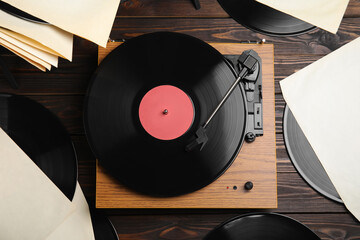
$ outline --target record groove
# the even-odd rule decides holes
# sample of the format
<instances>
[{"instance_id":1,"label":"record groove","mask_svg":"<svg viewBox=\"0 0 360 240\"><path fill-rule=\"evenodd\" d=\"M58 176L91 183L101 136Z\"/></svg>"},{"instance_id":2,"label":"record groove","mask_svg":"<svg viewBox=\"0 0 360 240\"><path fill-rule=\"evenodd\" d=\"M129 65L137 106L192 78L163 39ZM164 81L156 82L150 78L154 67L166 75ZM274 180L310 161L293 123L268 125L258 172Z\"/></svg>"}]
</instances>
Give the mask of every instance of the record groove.
<instances>
[{"instance_id":1,"label":"record groove","mask_svg":"<svg viewBox=\"0 0 360 240\"><path fill-rule=\"evenodd\" d=\"M339 203L343 203L339 195L336 190L322 165L311 146L292 113L287 105L284 112L283 123L283 128L285 145L290 158L292 162L296 169L303 178L310 186L323 195Z\"/></svg>"}]
</instances>

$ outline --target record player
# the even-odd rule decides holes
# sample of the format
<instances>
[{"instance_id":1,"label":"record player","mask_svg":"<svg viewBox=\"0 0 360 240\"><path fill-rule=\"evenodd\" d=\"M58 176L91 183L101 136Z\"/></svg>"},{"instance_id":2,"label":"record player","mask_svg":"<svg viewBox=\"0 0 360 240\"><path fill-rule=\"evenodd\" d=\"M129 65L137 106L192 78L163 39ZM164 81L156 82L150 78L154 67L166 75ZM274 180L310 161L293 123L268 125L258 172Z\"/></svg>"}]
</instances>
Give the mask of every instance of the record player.
<instances>
[{"instance_id":1,"label":"record player","mask_svg":"<svg viewBox=\"0 0 360 240\"><path fill-rule=\"evenodd\" d=\"M84 121L88 139L97 159L96 200L96 208L277 208L275 133L273 51L273 44L212 43L208 44L184 34L162 32L142 35L125 42L109 42L106 49L99 48L99 62L102 62L93 77L86 100Z\"/></svg>"}]
</instances>

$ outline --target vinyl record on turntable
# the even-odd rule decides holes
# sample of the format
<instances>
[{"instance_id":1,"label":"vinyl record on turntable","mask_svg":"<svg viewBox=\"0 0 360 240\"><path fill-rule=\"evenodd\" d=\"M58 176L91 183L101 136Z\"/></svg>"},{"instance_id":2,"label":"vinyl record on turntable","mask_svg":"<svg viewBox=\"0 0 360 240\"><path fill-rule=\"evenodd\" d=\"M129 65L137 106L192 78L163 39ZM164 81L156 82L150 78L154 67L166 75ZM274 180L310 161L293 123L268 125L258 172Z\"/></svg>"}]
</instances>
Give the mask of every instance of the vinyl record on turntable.
<instances>
[{"instance_id":1,"label":"vinyl record on turntable","mask_svg":"<svg viewBox=\"0 0 360 240\"><path fill-rule=\"evenodd\" d=\"M206 129L208 141L201 150L185 151L186 147L194 136L196 131L207 119L217 106L236 78L236 73L222 55L209 45L198 39L184 34L165 32L158 32L137 37L127 41L114 50L104 59L95 73L89 88L85 105L84 123L88 139L95 155L106 169L123 184L138 192L156 196L175 196L195 191L211 183L229 167L237 155L243 142L246 125L246 105L243 88L240 83Z\"/></svg>"},{"instance_id":2,"label":"vinyl record on turntable","mask_svg":"<svg viewBox=\"0 0 360 240\"><path fill-rule=\"evenodd\" d=\"M247 27L252 30L268 35L273 36L284 36L297 35L305 33L316 28L316 27L301 20L281 12L253 0L218 0L223 9L234 19L241 24Z\"/></svg>"},{"instance_id":3,"label":"vinyl record on turntable","mask_svg":"<svg viewBox=\"0 0 360 240\"><path fill-rule=\"evenodd\" d=\"M323 195L331 199L340 203L343 202L340 197L327 174L321 163L315 153L288 106L287 105L284 112L283 123L283 128L285 145L290 158L296 169L306 182L317 191Z\"/></svg>"},{"instance_id":4,"label":"vinyl record on turntable","mask_svg":"<svg viewBox=\"0 0 360 240\"><path fill-rule=\"evenodd\" d=\"M221 224L211 231L204 239L205 240L256 240L282 240L286 239L297 240L321 240L316 234L303 224L293 219L283 215L272 213L252 213L233 218Z\"/></svg>"},{"instance_id":5,"label":"vinyl record on turntable","mask_svg":"<svg viewBox=\"0 0 360 240\"><path fill-rule=\"evenodd\" d=\"M0 94L0 126L12 139L35 163L53 182L65 195L70 200L72 200L75 192L77 177L77 161L75 151L71 139L66 130L56 116L40 104L28 98L21 96L9 94Z\"/></svg>"},{"instance_id":6,"label":"vinyl record on turntable","mask_svg":"<svg viewBox=\"0 0 360 240\"><path fill-rule=\"evenodd\" d=\"M0 10L4 11L14 16L21 18L25 20L30 21L37 23L47 24L48 23L44 21L25 12L20 10L21 9L16 8L5 2L0 0Z\"/></svg>"}]
</instances>

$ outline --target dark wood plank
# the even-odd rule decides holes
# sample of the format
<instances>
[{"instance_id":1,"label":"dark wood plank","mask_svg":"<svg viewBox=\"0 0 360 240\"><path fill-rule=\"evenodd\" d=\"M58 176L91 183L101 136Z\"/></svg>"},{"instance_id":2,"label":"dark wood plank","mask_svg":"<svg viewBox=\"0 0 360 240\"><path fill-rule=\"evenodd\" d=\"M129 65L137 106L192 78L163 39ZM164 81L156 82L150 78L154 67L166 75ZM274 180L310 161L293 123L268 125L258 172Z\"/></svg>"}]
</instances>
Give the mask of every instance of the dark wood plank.
<instances>
[{"instance_id":1,"label":"dark wood plank","mask_svg":"<svg viewBox=\"0 0 360 240\"><path fill-rule=\"evenodd\" d=\"M324 197L310 187L300 176L297 172L291 173L286 173L278 172L278 207L275 211L283 212L300 213L309 213L313 212L322 213L346 213L347 211L343 205L335 202Z\"/></svg>"},{"instance_id":2,"label":"dark wood plank","mask_svg":"<svg viewBox=\"0 0 360 240\"><path fill-rule=\"evenodd\" d=\"M335 35L319 29L313 31L304 35L287 37L274 37L266 36L262 34L256 33L243 27L231 19L211 19L207 18L197 19L178 18L174 19L167 19L157 18L153 19L139 18L128 18L124 19L120 18L115 20L114 26L111 36L112 39L128 39L146 33L157 31L175 31L195 36L205 41L222 42L239 42L249 40L254 40L259 41L264 38L269 42L275 44L275 55L281 54L283 55L296 54L327 54L359 36L360 34L360 18L348 18L344 19L340 27L339 32Z\"/></svg>"},{"instance_id":3,"label":"dark wood plank","mask_svg":"<svg viewBox=\"0 0 360 240\"><path fill-rule=\"evenodd\" d=\"M312 54L302 55L298 54L288 55L281 55L279 54L275 56L275 93L277 94L281 94L281 90L280 88L279 81L280 81L294 73L311 64L312 63L325 56L325 55Z\"/></svg>"},{"instance_id":4,"label":"dark wood plank","mask_svg":"<svg viewBox=\"0 0 360 240\"><path fill-rule=\"evenodd\" d=\"M144 240L151 239L185 239L183 240L201 239L216 226L225 221L241 214L241 213L213 214L184 214L162 215L153 215L121 216L111 216L110 218L117 230L120 239L140 239ZM288 216L302 222L311 229L323 239L360 239L360 226L356 220L351 216L347 214L285 214Z\"/></svg>"},{"instance_id":5,"label":"dark wood plank","mask_svg":"<svg viewBox=\"0 0 360 240\"><path fill-rule=\"evenodd\" d=\"M260 40L265 37L270 42L275 44L275 63L276 93L280 92L278 81L343 45L360 35L360 18L351 18L345 19L338 34L334 35L321 30L316 30L311 33L300 36L283 38L269 37L255 33L241 26L230 19L158 19L118 19L115 23L112 34L112 38L117 39L128 38L136 36L144 33L163 30L182 32L192 35L206 41L215 42L239 42L251 39L256 40ZM17 79L21 88L15 91L8 86L4 79L4 75L0 73L0 88L2 92L11 92L19 94L34 95L63 95L84 94L92 74L95 70L97 66L96 59L97 50L95 45L85 40L75 38L74 51L74 59L72 63L65 60L60 60L59 68L55 69L50 72L44 73L36 69L22 59L7 51L2 50L2 55Z\"/></svg>"},{"instance_id":6,"label":"dark wood plank","mask_svg":"<svg viewBox=\"0 0 360 240\"><path fill-rule=\"evenodd\" d=\"M13 93L23 95L62 95L66 94L68 95L85 94L90 79L93 72L96 67L94 63L86 57L80 57L82 58L75 57L73 63L69 63L62 59L59 64L59 69L55 69L50 72L42 72L23 60L19 61L17 60L21 59L15 56L6 57L6 60L16 80L19 84L19 89L16 90L12 89L6 81L4 75L0 74L0 88L2 92ZM91 64L95 67L91 69L86 68ZM21 66L21 70L17 69Z\"/></svg>"},{"instance_id":7,"label":"dark wood plank","mask_svg":"<svg viewBox=\"0 0 360 240\"><path fill-rule=\"evenodd\" d=\"M360 1L358 0L350 0L350 1L346 10L344 17L359 17L360 15Z\"/></svg>"},{"instance_id":8,"label":"dark wood plank","mask_svg":"<svg viewBox=\"0 0 360 240\"><path fill-rule=\"evenodd\" d=\"M75 37L74 42L74 54L72 63L63 59L59 59L59 66L47 72L43 72L34 67L24 60L7 50L1 50L0 53L12 73L19 84L19 89L13 90L5 80L5 77L0 68L0 91L3 92L14 93L24 95L44 95L81 94L85 94L90 78L97 66L97 46L91 42Z\"/></svg>"},{"instance_id":9,"label":"dark wood plank","mask_svg":"<svg viewBox=\"0 0 360 240\"><path fill-rule=\"evenodd\" d=\"M296 172L296 171L293 165L290 160L284 144L283 134L282 133L280 134L276 134L276 144L277 164L277 172L280 173L285 173Z\"/></svg>"},{"instance_id":10,"label":"dark wood plank","mask_svg":"<svg viewBox=\"0 0 360 240\"><path fill-rule=\"evenodd\" d=\"M283 133L283 116L284 110L286 105L282 95L280 94L275 94L275 121L276 133Z\"/></svg>"},{"instance_id":11,"label":"dark wood plank","mask_svg":"<svg viewBox=\"0 0 360 240\"><path fill-rule=\"evenodd\" d=\"M12 71L20 86L18 90L11 89L7 82L5 82L4 75L0 73L0 89L5 92L27 95L41 95L45 94L50 95L64 95L85 94L91 77L97 66L95 62L95 58L91 56L77 55L74 57L74 61L71 63L64 60L60 60L59 68L45 73L38 70L24 60L10 53L4 56L11 71ZM317 60L325 55L320 55L308 54L306 55L275 55L275 93L281 93L279 82L288 76Z\"/></svg>"},{"instance_id":12,"label":"dark wood plank","mask_svg":"<svg viewBox=\"0 0 360 240\"><path fill-rule=\"evenodd\" d=\"M325 240L334 239L360 239L360 225L358 221L350 214L288 214L288 216L293 218L301 222L306 225L311 229L320 237Z\"/></svg>"},{"instance_id":13,"label":"dark wood plank","mask_svg":"<svg viewBox=\"0 0 360 240\"><path fill-rule=\"evenodd\" d=\"M200 10L196 10L193 5L191 0L172 0L174 1L166 0L126 0L121 2L117 15L119 17L190 17L194 18L199 17L226 18L230 16L223 10L217 0L200 0L201 8ZM351 0L345 13L345 17L360 17L360 0Z\"/></svg>"},{"instance_id":14,"label":"dark wood plank","mask_svg":"<svg viewBox=\"0 0 360 240\"><path fill-rule=\"evenodd\" d=\"M116 16L121 17L199 17L228 18L229 16L220 6L216 0L200 0L201 8L200 10L196 10L193 5L192 0L179 0L175 1L163 0L126 0L121 3Z\"/></svg>"}]
</instances>

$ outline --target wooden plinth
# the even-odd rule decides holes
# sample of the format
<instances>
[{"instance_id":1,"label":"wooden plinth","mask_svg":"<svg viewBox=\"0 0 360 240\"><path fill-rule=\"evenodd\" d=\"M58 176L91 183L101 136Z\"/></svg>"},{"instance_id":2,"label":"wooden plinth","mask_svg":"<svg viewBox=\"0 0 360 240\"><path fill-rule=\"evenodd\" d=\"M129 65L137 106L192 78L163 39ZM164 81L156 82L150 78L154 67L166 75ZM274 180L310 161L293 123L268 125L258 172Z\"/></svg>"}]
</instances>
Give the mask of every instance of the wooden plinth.
<instances>
[{"instance_id":1,"label":"wooden plinth","mask_svg":"<svg viewBox=\"0 0 360 240\"><path fill-rule=\"evenodd\" d=\"M221 177L211 184L195 192L178 197L164 198L159 198L147 196L136 193L120 184L116 179L109 175L103 167L97 163L96 184L96 207L99 208L277 208L277 191L276 158L275 117L274 82L274 48L272 44L250 44L228 43L209 43L215 48L224 55L239 55L245 50L252 49L256 51L262 59L263 73L263 118L264 136L257 138L255 142L249 144L245 142L233 164ZM116 42L109 42L107 48L99 48L99 63L103 60L105 56L122 43ZM252 181L254 185L253 189L249 191L245 190L243 186L248 181Z\"/></svg>"}]
</instances>

